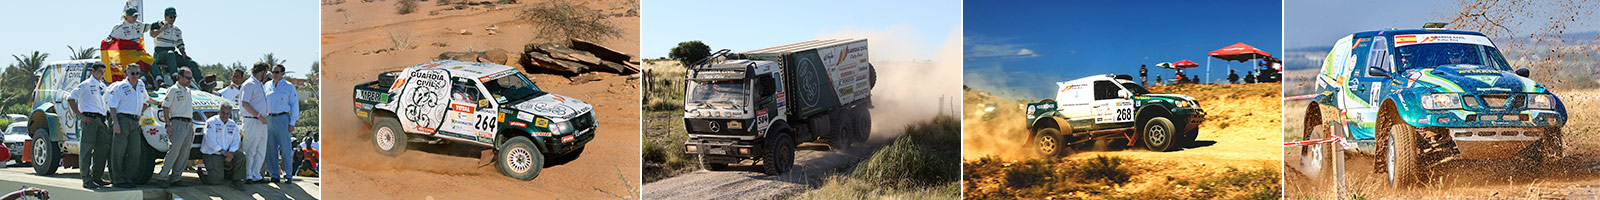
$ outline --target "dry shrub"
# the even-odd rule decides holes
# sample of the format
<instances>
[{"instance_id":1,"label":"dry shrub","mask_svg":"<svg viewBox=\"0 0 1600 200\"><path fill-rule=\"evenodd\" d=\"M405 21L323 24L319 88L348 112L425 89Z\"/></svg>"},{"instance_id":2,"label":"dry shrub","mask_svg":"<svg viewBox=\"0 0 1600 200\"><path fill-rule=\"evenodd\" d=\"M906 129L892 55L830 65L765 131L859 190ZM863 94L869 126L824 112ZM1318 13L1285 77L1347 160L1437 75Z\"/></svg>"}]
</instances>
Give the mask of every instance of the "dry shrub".
<instances>
[{"instance_id":1,"label":"dry shrub","mask_svg":"<svg viewBox=\"0 0 1600 200\"><path fill-rule=\"evenodd\" d=\"M396 2L396 13L402 15L409 14L415 12L417 8L418 4L417 0L400 0Z\"/></svg>"},{"instance_id":2,"label":"dry shrub","mask_svg":"<svg viewBox=\"0 0 1600 200\"><path fill-rule=\"evenodd\" d=\"M600 41L621 38L621 30L613 24L606 20L606 16L599 11L565 1L555 0L536 5L523 10L517 14L518 18L530 24L544 26L537 30L540 38L555 40L570 38L577 38L592 41Z\"/></svg>"}]
</instances>

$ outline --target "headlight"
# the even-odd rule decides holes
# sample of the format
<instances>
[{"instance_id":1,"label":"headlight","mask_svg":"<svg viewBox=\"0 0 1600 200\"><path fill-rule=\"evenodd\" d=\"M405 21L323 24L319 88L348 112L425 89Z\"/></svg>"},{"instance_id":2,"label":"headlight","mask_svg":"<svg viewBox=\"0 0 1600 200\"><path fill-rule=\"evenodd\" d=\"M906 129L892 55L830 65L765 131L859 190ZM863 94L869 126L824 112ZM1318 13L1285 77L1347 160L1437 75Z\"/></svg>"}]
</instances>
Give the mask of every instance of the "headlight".
<instances>
[{"instance_id":1,"label":"headlight","mask_svg":"<svg viewBox=\"0 0 1600 200\"><path fill-rule=\"evenodd\" d=\"M1553 109L1554 99L1553 95L1549 94L1530 94L1530 99L1527 104L1527 108L1538 109Z\"/></svg>"},{"instance_id":2,"label":"headlight","mask_svg":"<svg viewBox=\"0 0 1600 200\"><path fill-rule=\"evenodd\" d=\"M557 121L552 120L551 131L560 134L569 134L575 131L570 124L570 121L563 120Z\"/></svg>"},{"instance_id":3,"label":"headlight","mask_svg":"<svg viewBox=\"0 0 1600 200\"><path fill-rule=\"evenodd\" d=\"M1426 109L1436 110L1443 109L1460 109L1462 104L1461 103L1460 95L1456 93L1435 93L1425 95L1421 98L1423 107Z\"/></svg>"},{"instance_id":4,"label":"headlight","mask_svg":"<svg viewBox=\"0 0 1600 200\"><path fill-rule=\"evenodd\" d=\"M1194 106L1193 102L1185 100L1177 100L1175 101L1177 106L1183 108L1188 108Z\"/></svg>"}]
</instances>

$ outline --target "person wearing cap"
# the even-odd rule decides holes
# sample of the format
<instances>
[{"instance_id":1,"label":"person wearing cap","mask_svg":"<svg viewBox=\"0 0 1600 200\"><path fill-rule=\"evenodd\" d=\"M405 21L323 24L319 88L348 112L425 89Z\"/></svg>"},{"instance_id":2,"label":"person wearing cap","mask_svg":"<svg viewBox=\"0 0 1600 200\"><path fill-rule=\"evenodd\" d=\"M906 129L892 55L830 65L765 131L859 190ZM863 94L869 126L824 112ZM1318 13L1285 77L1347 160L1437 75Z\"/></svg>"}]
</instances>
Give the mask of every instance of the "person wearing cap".
<instances>
[{"instance_id":1,"label":"person wearing cap","mask_svg":"<svg viewBox=\"0 0 1600 200\"><path fill-rule=\"evenodd\" d=\"M108 81L119 81L124 75L124 67L134 65L141 62L145 64L153 63L148 54L143 52L142 39L143 35L151 28L138 22L139 11L135 8L129 8L124 10L122 23L114 26L109 35L107 41L102 42L103 47L109 44L113 46L122 47L121 49L113 50L106 48L102 48L102 59L105 64L111 65L106 76ZM107 56L105 51L131 51L135 55L127 56ZM118 46L119 42L125 42L130 46ZM141 71L147 71L148 66L142 66Z\"/></svg>"},{"instance_id":2,"label":"person wearing cap","mask_svg":"<svg viewBox=\"0 0 1600 200\"><path fill-rule=\"evenodd\" d=\"M182 67L177 70L176 83L168 88L164 101L160 104L165 111L161 118L166 125L170 143L164 159L166 160L156 178L158 185L164 188L173 185L184 185L180 182L184 170L189 159L189 150L193 142L194 135L193 120L193 97L188 87L192 80L189 67Z\"/></svg>"},{"instance_id":3,"label":"person wearing cap","mask_svg":"<svg viewBox=\"0 0 1600 200\"><path fill-rule=\"evenodd\" d=\"M110 183L104 182L102 177L110 155L112 135L106 124L106 117L107 107L104 96L106 89L104 74L106 65L96 63L89 66L91 78L86 79L78 84L70 93L67 102L78 120L80 130L79 166L83 168L80 177L83 182L83 187L87 189L94 189L110 185Z\"/></svg>"},{"instance_id":4,"label":"person wearing cap","mask_svg":"<svg viewBox=\"0 0 1600 200\"><path fill-rule=\"evenodd\" d=\"M170 73L176 72L177 68L189 68L192 72L189 74L191 78L203 76L199 70L199 65L188 56L182 36L182 30L175 26L175 21L177 17L177 11L174 7L169 7L164 10L164 20L150 25L150 34L155 40L155 67L151 67L150 75L151 74L156 76L151 76L158 85L164 85L172 82ZM191 85L191 87L200 88L207 88L197 85Z\"/></svg>"},{"instance_id":5,"label":"person wearing cap","mask_svg":"<svg viewBox=\"0 0 1600 200\"><path fill-rule=\"evenodd\" d=\"M276 65L270 73L273 77L271 83L267 87L267 95L270 106L269 111L270 125L268 139L267 168L269 179L279 179L286 183L291 181L294 174L292 137L291 132L295 119L298 119L299 109L297 90L293 84L285 80L286 70L283 65Z\"/></svg>"},{"instance_id":6,"label":"person wearing cap","mask_svg":"<svg viewBox=\"0 0 1600 200\"><path fill-rule=\"evenodd\" d=\"M242 90L240 94L243 121L241 134L242 140L240 145L246 157L246 163L245 178L247 182L257 183L266 181L262 173L262 169L265 159L267 136L270 119L268 114L272 107L267 94L264 89L270 79L266 74L270 65L258 61L251 69L252 77L241 86Z\"/></svg>"},{"instance_id":7,"label":"person wearing cap","mask_svg":"<svg viewBox=\"0 0 1600 200\"><path fill-rule=\"evenodd\" d=\"M141 71L138 64L130 64L126 70L124 79L111 85L105 96L110 112L116 116L110 122L113 135L111 152L112 180L115 187L122 188L132 188L136 184L137 176L150 176L150 171L139 172L139 159L143 158L142 151L143 140L139 120L139 116L149 105L159 103L150 99L144 85L140 84Z\"/></svg>"}]
</instances>

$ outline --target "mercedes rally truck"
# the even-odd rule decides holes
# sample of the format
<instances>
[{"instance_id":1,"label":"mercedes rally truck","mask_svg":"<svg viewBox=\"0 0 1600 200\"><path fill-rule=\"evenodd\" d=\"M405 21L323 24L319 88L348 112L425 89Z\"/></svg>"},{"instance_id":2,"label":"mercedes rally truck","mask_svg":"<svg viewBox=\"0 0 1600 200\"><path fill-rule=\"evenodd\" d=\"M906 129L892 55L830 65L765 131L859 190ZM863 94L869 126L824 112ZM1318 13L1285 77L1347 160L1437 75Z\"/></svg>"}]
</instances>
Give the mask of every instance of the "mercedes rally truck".
<instances>
[{"instance_id":1,"label":"mercedes rally truck","mask_svg":"<svg viewBox=\"0 0 1600 200\"><path fill-rule=\"evenodd\" d=\"M1082 147L1096 140L1126 140L1128 146L1139 144L1152 151L1167 151L1181 148L1197 139L1199 126L1205 121L1207 113L1202 109L1196 99L1184 95L1151 93L1136 82L1128 75L1101 74L1058 83L1056 98L1021 105L1025 113L1028 141L1025 146L1033 148L1036 153L1043 156L1063 156L1075 152L1075 147Z\"/></svg>"},{"instance_id":2,"label":"mercedes rally truck","mask_svg":"<svg viewBox=\"0 0 1600 200\"><path fill-rule=\"evenodd\" d=\"M1431 178L1425 167L1460 159L1517 158L1535 163L1547 162L1560 157L1563 149L1561 128L1567 121L1566 110L1561 101L1547 89L1530 78L1527 68L1512 69L1490 38L1479 32L1442 29L1443 23L1430 23L1422 29L1371 31L1352 34L1337 40L1316 77L1317 94L1307 103L1296 105L1306 108L1303 135L1306 139L1341 137L1355 144L1353 150L1334 151L1331 147L1304 148L1301 153L1308 168L1331 169L1331 153L1355 153L1375 156L1375 171L1385 174L1391 187L1407 187Z\"/></svg>"},{"instance_id":3,"label":"mercedes rally truck","mask_svg":"<svg viewBox=\"0 0 1600 200\"><path fill-rule=\"evenodd\" d=\"M864 141L870 133L871 117L868 109L872 106L870 96L875 83L875 72L868 60L868 43L866 39L837 39L808 41L735 53L722 50L691 65L686 78L684 121L689 137L685 144L687 153L698 155L701 166L709 170L720 170L728 164L748 160L761 162L763 174L779 174L787 172L793 165L795 149L798 143L822 140L827 142L831 149L844 150L856 141Z\"/></svg>"}]
</instances>

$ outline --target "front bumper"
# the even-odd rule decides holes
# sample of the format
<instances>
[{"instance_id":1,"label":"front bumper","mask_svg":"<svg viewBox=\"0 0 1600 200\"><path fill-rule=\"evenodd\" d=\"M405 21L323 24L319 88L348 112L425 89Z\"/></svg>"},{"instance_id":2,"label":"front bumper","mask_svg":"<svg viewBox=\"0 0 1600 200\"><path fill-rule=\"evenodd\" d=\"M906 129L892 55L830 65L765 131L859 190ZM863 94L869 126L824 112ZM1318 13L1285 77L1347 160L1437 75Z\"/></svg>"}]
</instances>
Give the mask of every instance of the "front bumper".
<instances>
[{"instance_id":1,"label":"front bumper","mask_svg":"<svg viewBox=\"0 0 1600 200\"><path fill-rule=\"evenodd\" d=\"M685 142L686 153L700 155L706 157L708 162L717 163L731 163L738 162L745 159L754 159L759 157L762 149L756 140L742 140L731 138L699 137L692 137Z\"/></svg>"},{"instance_id":2,"label":"front bumper","mask_svg":"<svg viewBox=\"0 0 1600 200\"><path fill-rule=\"evenodd\" d=\"M559 155L569 153L580 148L585 146L588 142L594 139L597 132L597 128L590 128L585 130L579 131L573 134L563 135L558 135L546 137L543 141L547 153Z\"/></svg>"},{"instance_id":3,"label":"front bumper","mask_svg":"<svg viewBox=\"0 0 1600 200\"><path fill-rule=\"evenodd\" d=\"M8 154L9 153L13 159L19 159L22 154L25 142L8 142L4 143L5 147L9 150ZM1 164L5 161L0 161Z\"/></svg>"},{"instance_id":4,"label":"front bumper","mask_svg":"<svg viewBox=\"0 0 1600 200\"><path fill-rule=\"evenodd\" d=\"M1495 128L1448 128L1446 132L1456 145L1456 149L1462 158L1471 159L1498 158L1510 156L1545 138L1548 133L1545 128L1511 127L1497 127Z\"/></svg>"},{"instance_id":5,"label":"front bumper","mask_svg":"<svg viewBox=\"0 0 1600 200\"><path fill-rule=\"evenodd\" d=\"M1204 110L1200 109L1190 109L1186 110L1180 110L1176 114L1184 119L1175 119L1175 122L1184 123L1180 125L1185 133L1192 131L1196 131L1206 120L1207 114Z\"/></svg>"}]
</instances>

